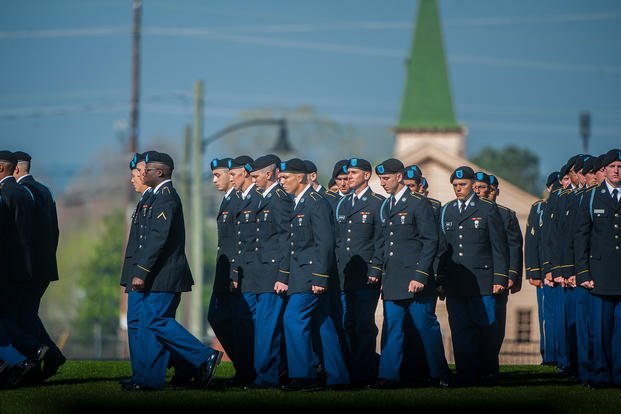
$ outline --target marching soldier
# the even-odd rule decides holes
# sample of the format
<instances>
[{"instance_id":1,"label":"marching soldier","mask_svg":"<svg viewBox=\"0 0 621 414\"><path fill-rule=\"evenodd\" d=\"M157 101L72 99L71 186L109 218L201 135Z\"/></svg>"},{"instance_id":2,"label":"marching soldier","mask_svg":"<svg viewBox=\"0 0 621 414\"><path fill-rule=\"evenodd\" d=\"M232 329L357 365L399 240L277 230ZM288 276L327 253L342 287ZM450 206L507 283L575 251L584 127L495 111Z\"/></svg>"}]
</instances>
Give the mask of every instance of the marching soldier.
<instances>
[{"instance_id":1,"label":"marching soldier","mask_svg":"<svg viewBox=\"0 0 621 414\"><path fill-rule=\"evenodd\" d=\"M285 191L294 197L294 208L289 224L290 228L289 245L291 254L289 269L281 269L282 281L286 280L288 301L283 318L290 382L281 388L285 391L308 390L322 388L317 378L316 367L321 362L325 368L327 387L339 387L349 383L349 378L335 324L330 315L330 298L326 292L334 255L334 221L329 202L313 190L307 180L307 171L303 160L295 158L280 164L282 184ZM318 361L313 349L313 336L315 329L319 329L323 361Z\"/></svg>"},{"instance_id":2,"label":"marching soldier","mask_svg":"<svg viewBox=\"0 0 621 414\"><path fill-rule=\"evenodd\" d=\"M375 321L375 314L380 292L380 281L383 268L382 264L383 234L380 210L384 197L373 192L368 185L372 170L371 165L366 159L353 158L348 161L347 169L351 191L345 197L341 198L335 209L336 227L336 256L340 296L343 313L342 318L350 360L350 376L352 384L361 385L371 384L377 376L376 349L377 328Z\"/></svg>"},{"instance_id":3,"label":"marching soldier","mask_svg":"<svg viewBox=\"0 0 621 414\"><path fill-rule=\"evenodd\" d=\"M410 192L408 187L403 184L404 167L400 160L388 159L374 168L383 188L390 196L381 205L381 216L384 226L384 272L382 280L382 295L384 302L384 330L382 336L382 347L378 380L371 388L393 388L400 382L400 368L403 356L403 328L405 315L409 314L423 344L422 350L425 354L431 377L436 381L436 386L447 387L450 371L445 357L440 327L435 314L435 308L437 297L435 281L431 269L438 247L438 229L431 205L424 197L415 192Z\"/></svg>"},{"instance_id":4,"label":"marching soldier","mask_svg":"<svg viewBox=\"0 0 621 414\"><path fill-rule=\"evenodd\" d=\"M251 176L261 194L257 208L253 215L256 219L255 230L251 236L255 238L257 255L257 268L252 282L246 276L242 290L247 303L251 305L255 322L254 363L256 378L251 388L273 388L279 385L279 368L284 361L281 360L282 326L282 316L284 311L287 285L282 282L279 270L288 267L289 253L288 239L290 218L292 213L292 200L279 184L277 178L279 172L280 158L270 154L256 159L252 165Z\"/></svg>"},{"instance_id":5,"label":"marching soldier","mask_svg":"<svg viewBox=\"0 0 621 414\"><path fill-rule=\"evenodd\" d=\"M175 320L175 313L180 301L181 292L189 291L193 282L185 254L185 229L181 202L172 184L173 159L167 154L149 150L145 156L144 184L153 188L149 209L145 216L139 215L138 221L139 235L138 247L132 261L131 282L132 289L141 292L143 296L139 327L137 336L141 363L137 364L142 372L138 376L142 382L123 389L127 391L140 391L163 388L169 353L174 353L192 365L197 372L196 385L201 388L207 387L210 383L223 352L206 347Z\"/></svg>"},{"instance_id":6,"label":"marching soldier","mask_svg":"<svg viewBox=\"0 0 621 414\"><path fill-rule=\"evenodd\" d=\"M618 275L618 270L621 266L621 150L614 149L609 151L604 159L605 171L605 181L585 194L579 209L575 242L576 256L576 283L592 291L591 302L593 313L593 371L588 385L593 387L616 386L621 385L621 328L619 315L621 307L621 284Z\"/></svg>"},{"instance_id":7,"label":"marching soldier","mask_svg":"<svg viewBox=\"0 0 621 414\"><path fill-rule=\"evenodd\" d=\"M451 331L456 365L459 379L464 385L472 385L478 383L495 383L498 373L498 358L496 333L496 297L508 288L508 251L504 226L496 204L486 199L479 199L473 191L475 175L471 167L463 166L456 169L450 177L457 198L443 206L441 214L441 223L442 235L446 238L447 252L441 260L439 271L440 283L446 295L446 303Z\"/></svg>"},{"instance_id":8,"label":"marching soldier","mask_svg":"<svg viewBox=\"0 0 621 414\"><path fill-rule=\"evenodd\" d=\"M318 193L323 196L324 196L328 189L324 187L318 182L318 178L317 167L313 161L309 160L304 160L304 163L308 172L307 177L308 182L312 185L314 191Z\"/></svg>"}]
</instances>

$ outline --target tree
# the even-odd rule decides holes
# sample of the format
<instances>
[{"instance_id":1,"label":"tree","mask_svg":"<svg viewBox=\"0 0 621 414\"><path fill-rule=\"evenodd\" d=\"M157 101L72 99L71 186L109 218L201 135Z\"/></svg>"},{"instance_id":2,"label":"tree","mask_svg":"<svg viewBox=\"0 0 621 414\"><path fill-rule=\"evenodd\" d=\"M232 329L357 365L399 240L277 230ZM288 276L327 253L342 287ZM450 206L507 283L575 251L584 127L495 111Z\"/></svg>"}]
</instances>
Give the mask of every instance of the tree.
<instances>
[{"instance_id":1,"label":"tree","mask_svg":"<svg viewBox=\"0 0 621 414\"><path fill-rule=\"evenodd\" d=\"M501 149L497 149L489 146L484 147L480 152L470 160L476 164L489 171L493 174L505 179L520 188L534 195L540 194L540 182L539 157L533 152L527 148L519 148L513 145L509 145Z\"/></svg>"},{"instance_id":2,"label":"tree","mask_svg":"<svg viewBox=\"0 0 621 414\"><path fill-rule=\"evenodd\" d=\"M119 322L119 282L122 263L122 255L125 227L125 219L122 210L117 210L104 218L104 231L99 241L95 246L92 258L87 263L82 270L79 277L78 284L82 291L82 298L79 304L78 317L76 325L78 337L84 341L91 340L94 330L98 330L102 336L116 336Z\"/></svg>"}]
</instances>

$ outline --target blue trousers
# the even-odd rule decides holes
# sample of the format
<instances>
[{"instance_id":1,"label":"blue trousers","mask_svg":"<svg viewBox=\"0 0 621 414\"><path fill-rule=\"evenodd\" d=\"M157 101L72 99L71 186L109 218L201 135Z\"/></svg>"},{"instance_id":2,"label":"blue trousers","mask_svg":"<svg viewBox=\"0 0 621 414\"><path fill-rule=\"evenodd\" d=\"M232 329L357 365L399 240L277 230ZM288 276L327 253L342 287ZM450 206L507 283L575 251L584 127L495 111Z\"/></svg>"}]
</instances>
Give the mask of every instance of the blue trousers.
<instances>
[{"instance_id":1,"label":"blue trousers","mask_svg":"<svg viewBox=\"0 0 621 414\"><path fill-rule=\"evenodd\" d=\"M378 377L395 382L400 381L400 369L403 358L404 330L404 321L405 317L409 312L415 329L419 334L423 344L422 351L426 355L430 376L434 378L441 378L447 376L450 372L445 356L440 328L435 312L436 298L432 298L407 300L399 301L384 300L384 330L382 334L382 347Z\"/></svg>"},{"instance_id":2,"label":"blue trousers","mask_svg":"<svg viewBox=\"0 0 621 414\"><path fill-rule=\"evenodd\" d=\"M319 329L322 350L320 354L322 358L326 374L326 382L330 385L345 384L349 383L349 377L343 356L340 342L334 322L330 316L330 297L326 294L316 295L312 293L296 293L289 296L283 317L289 374L290 378L316 379L316 368L319 362L317 355L313 350L313 329Z\"/></svg>"},{"instance_id":3,"label":"blue trousers","mask_svg":"<svg viewBox=\"0 0 621 414\"><path fill-rule=\"evenodd\" d=\"M576 326L577 296L579 293L576 288L565 287L564 290L565 325L566 350L568 363L567 368L571 373L578 374L578 342Z\"/></svg>"},{"instance_id":4,"label":"blue trousers","mask_svg":"<svg viewBox=\"0 0 621 414\"><path fill-rule=\"evenodd\" d=\"M506 325L507 305L509 293L508 292L495 296L495 310L496 314L495 333L495 337L497 349L497 352L500 356L501 349L505 336Z\"/></svg>"},{"instance_id":5,"label":"blue trousers","mask_svg":"<svg viewBox=\"0 0 621 414\"><path fill-rule=\"evenodd\" d=\"M351 381L357 383L371 383L377 377L376 344L378 331L375 321L375 313L380 293L379 289L361 289L341 292L342 314L342 323L345 333L345 341L349 358L348 364Z\"/></svg>"},{"instance_id":6,"label":"blue trousers","mask_svg":"<svg viewBox=\"0 0 621 414\"><path fill-rule=\"evenodd\" d=\"M140 359L135 366L139 369L138 377L143 385L157 389L163 388L170 355L174 353L197 369L215 350L207 347L175 320L175 313L180 301L180 293L166 292L149 292L143 294L141 312L135 344L139 349L130 351Z\"/></svg>"},{"instance_id":7,"label":"blue trousers","mask_svg":"<svg viewBox=\"0 0 621 414\"><path fill-rule=\"evenodd\" d=\"M262 293L258 294L250 293L244 293L244 297L249 305L251 311L254 316L255 335L254 346L254 368L256 375L255 384L264 387L279 386L279 370L282 362L281 358L282 330L283 330L282 321L285 301L285 297L272 293Z\"/></svg>"},{"instance_id":8,"label":"blue trousers","mask_svg":"<svg viewBox=\"0 0 621 414\"><path fill-rule=\"evenodd\" d=\"M606 296L592 295L593 315L593 357L592 362L593 366L592 381L610 384L621 385L621 296Z\"/></svg>"},{"instance_id":9,"label":"blue trousers","mask_svg":"<svg viewBox=\"0 0 621 414\"><path fill-rule=\"evenodd\" d=\"M235 377L241 380L250 380L254 378L253 356L254 348L254 331L253 316L248 303L240 292L214 292L211 298L208 313L208 320L224 350L231 360L235 369Z\"/></svg>"},{"instance_id":10,"label":"blue trousers","mask_svg":"<svg viewBox=\"0 0 621 414\"><path fill-rule=\"evenodd\" d=\"M495 307L496 297L491 295L486 296L464 297L446 297L446 303L455 359L458 376L465 381L475 381L484 376L497 375L499 367L495 329Z\"/></svg>"},{"instance_id":11,"label":"blue trousers","mask_svg":"<svg viewBox=\"0 0 621 414\"><path fill-rule=\"evenodd\" d=\"M539 326L540 342L539 340L540 353L542 357L542 361L546 360L544 356L545 346L544 320L544 312L543 308L544 292L543 288L536 288L537 304L537 313Z\"/></svg>"},{"instance_id":12,"label":"blue trousers","mask_svg":"<svg viewBox=\"0 0 621 414\"><path fill-rule=\"evenodd\" d=\"M544 284L543 289L543 315L544 321L543 325L544 337L544 358L543 362L546 364L557 364L556 335L556 304L556 297L560 288L556 287L550 287Z\"/></svg>"},{"instance_id":13,"label":"blue trousers","mask_svg":"<svg viewBox=\"0 0 621 414\"><path fill-rule=\"evenodd\" d=\"M569 370L570 366L569 351L569 342L567 338L567 325L565 301L567 296L564 288L557 286L553 288L553 292L555 300L555 327L556 349L556 360L558 368L562 370Z\"/></svg>"},{"instance_id":14,"label":"blue trousers","mask_svg":"<svg viewBox=\"0 0 621 414\"><path fill-rule=\"evenodd\" d=\"M591 300L592 296L589 290L579 286L574 289L576 345L578 376L582 383L591 382L593 349L593 334L592 323L593 313Z\"/></svg>"}]
</instances>

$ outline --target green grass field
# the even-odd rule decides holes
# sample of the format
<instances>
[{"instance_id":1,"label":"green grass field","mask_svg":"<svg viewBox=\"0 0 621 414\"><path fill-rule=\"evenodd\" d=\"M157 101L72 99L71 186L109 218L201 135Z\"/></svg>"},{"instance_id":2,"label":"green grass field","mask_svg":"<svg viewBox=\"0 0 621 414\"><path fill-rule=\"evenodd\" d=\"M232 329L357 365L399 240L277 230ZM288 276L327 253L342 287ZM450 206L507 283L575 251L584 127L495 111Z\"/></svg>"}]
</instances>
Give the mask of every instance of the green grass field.
<instances>
[{"instance_id":1,"label":"green grass field","mask_svg":"<svg viewBox=\"0 0 621 414\"><path fill-rule=\"evenodd\" d=\"M558 374L554 368L538 366L502 366L500 383L494 387L456 388L452 389L408 388L393 390L370 390L303 392L285 393L278 390L247 390L223 388L223 381L234 373L230 363L221 363L210 390L199 390L167 387L164 391L131 393L121 391L118 381L129 376L130 368L128 361L68 361L56 376L52 377L42 386L0 391L0 413L46 413L105 412L113 414L137 410L148 413L159 412L182 414L193 412L209 413L208 409L252 409L269 408L269 412L294 409L314 410L332 408L367 408L372 409L410 407L413 414L446 412L457 413L472 409L482 412L533 414L538 413L621 413L621 389L591 390L567 380Z\"/></svg>"}]
</instances>

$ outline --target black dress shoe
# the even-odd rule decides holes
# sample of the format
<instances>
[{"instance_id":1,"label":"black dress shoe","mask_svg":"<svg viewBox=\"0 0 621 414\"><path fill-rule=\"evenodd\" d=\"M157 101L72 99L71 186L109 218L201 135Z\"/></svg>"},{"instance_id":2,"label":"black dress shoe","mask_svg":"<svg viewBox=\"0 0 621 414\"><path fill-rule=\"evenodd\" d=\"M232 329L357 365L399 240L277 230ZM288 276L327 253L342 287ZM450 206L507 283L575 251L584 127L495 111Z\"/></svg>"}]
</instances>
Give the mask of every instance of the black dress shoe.
<instances>
[{"instance_id":1,"label":"black dress shoe","mask_svg":"<svg viewBox=\"0 0 621 414\"><path fill-rule=\"evenodd\" d=\"M44 380L56 374L60 366L61 366L66 362L66 358L59 349L48 349L48 350L44 356L43 356L41 368L41 375Z\"/></svg>"},{"instance_id":2,"label":"black dress shoe","mask_svg":"<svg viewBox=\"0 0 621 414\"><path fill-rule=\"evenodd\" d=\"M216 368L219 364L222 358L223 352L214 350L214 353L199 367L197 376L195 384L198 388L207 388L210 384L212 380L215 373Z\"/></svg>"},{"instance_id":3,"label":"black dress shoe","mask_svg":"<svg viewBox=\"0 0 621 414\"><path fill-rule=\"evenodd\" d=\"M36 368L36 363L30 360L26 360L13 367L7 372L5 381L7 385L12 387L16 387L24 384L28 382L31 374Z\"/></svg>"},{"instance_id":4,"label":"black dress shoe","mask_svg":"<svg viewBox=\"0 0 621 414\"><path fill-rule=\"evenodd\" d=\"M381 378L375 382L369 385L368 386L369 389L394 389L398 388L399 384L397 381L393 381Z\"/></svg>"},{"instance_id":5,"label":"black dress shoe","mask_svg":"<svg viewBox=\"0 0 621 414\"><path fill-rule=\"evenodd\" d=\"M325 388L319 381L315 379L299 378L294 378L287 384L281 386L281 390L286 392L293 391L304 391L308 392L315 391L319 391L325 389Z\"/></svg>"}]
</instances>

